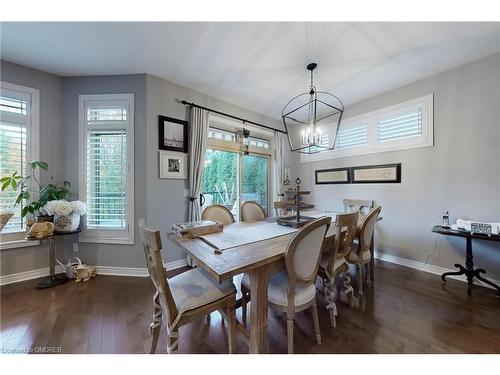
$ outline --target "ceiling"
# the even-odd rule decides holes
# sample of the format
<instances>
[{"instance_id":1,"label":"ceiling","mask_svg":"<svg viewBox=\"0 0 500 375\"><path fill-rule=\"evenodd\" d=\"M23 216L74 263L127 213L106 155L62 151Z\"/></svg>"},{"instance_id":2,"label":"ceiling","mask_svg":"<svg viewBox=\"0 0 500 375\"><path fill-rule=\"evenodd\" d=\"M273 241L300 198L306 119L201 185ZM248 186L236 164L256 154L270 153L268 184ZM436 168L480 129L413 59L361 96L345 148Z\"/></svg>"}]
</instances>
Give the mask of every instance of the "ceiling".
<instances>
[{"instance_id":1,"label":"ceiling","mask_svg":"<svg viewBox=\"0 0 500 375\"><path fill-rule=\"evenodd\" d=\"M437 73L492 54L500 51L500 23L187 23L122 23L116 22L94 23L1 23L1 59L64 76L148 73L272 117L280 118L282 108L294 95L307 91L310 79L304 67L310 62L318 62L315 85L318 89L336 94L347 105Z\"/></svg>"}]
</instances>

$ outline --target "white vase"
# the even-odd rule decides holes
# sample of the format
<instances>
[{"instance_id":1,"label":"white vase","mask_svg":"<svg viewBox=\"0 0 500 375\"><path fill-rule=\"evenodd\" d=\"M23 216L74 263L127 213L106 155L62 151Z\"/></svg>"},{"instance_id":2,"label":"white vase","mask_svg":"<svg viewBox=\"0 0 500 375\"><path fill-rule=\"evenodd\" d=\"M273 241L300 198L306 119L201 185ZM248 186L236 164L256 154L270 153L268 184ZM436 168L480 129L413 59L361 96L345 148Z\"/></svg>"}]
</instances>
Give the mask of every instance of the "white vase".
<instances>
[{"instance_id":1,"label":"white vase","mask_svg":"<svg viewBox=\"0 0 500 375\"><path fill-rule=\"evenodd\" d=\"M62 232L64 233L77 231L80 223L80 214L72 213L68 215L62 215L54 214L54 227L55 225L54 232Z\"/></svg>"}]
</instances>

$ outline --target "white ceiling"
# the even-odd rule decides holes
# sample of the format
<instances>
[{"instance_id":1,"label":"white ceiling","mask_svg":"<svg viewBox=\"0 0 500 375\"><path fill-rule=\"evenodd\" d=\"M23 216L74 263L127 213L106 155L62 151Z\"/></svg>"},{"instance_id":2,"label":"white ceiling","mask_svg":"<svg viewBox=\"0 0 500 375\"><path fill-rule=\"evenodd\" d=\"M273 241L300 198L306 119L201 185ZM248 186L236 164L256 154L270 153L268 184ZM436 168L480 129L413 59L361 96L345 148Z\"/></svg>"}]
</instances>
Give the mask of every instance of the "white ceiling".
<instances>
[{"instance_id":1,"label":"white ceiling","mask_svg":"<svg viewBox=\"0 0 500 375\"><path fill-rule=\"evenodd\" d=\"M316 88L332 92L349 104L500 51L500 23L110 23L48 23L1 23L1 55L2 59L64 76L148 73L275 118L280 118L282 108L292 96L307 91L309 82L305 66L310 62L317 62Z\"/></svg>"}]
</instances>

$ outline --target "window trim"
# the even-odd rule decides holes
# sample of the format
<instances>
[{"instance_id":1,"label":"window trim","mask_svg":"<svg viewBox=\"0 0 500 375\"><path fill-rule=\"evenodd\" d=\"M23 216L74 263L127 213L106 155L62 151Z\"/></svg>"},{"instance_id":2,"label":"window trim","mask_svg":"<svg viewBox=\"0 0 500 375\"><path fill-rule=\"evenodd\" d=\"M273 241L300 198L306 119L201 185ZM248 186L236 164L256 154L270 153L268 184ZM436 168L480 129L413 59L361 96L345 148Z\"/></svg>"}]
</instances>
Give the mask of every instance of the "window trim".
<instances>
[{"instance_id":1,"label":"window trim","mask_svg":"<svg viewBox=\"0 0 500 375\"><path fill-rule=\"evenodd\" d=\"M40 93L39 89L24 86L4 81L0 81L0 88L29 94L30 98L30 121L26 147L27 151L26 160L39 160L40 156ZM25 240L25 231L19 231L0 234L0 250L34 246L39 245L40 241L29 241ZM36 170L35 175L38 180L40 175L38 170Z\"/></svg>"},{"instance_id":2,"label":"window trim","mask_svg":"<svg viewBox=\"0 0 500 375\"><path fill-rule=\"evenodd\" d=\"M87 129L86 122L86 102L99 101L128 101L129 105L129 113L127 121L127 128L128 168L129 172L127 198L127 229L122 231L118 230L97 229L87 230L83 220L82 231L79 235L79 241L84 242L110 244L134 244L134 233L135 225L134 202L134 126L135 116L134 95L132 92L127 94L107 94L85 95L79 95L79 155L80 159L79 164L79 199L86 201L86 159L87 155L86 148Z\"/></svg>"},{"instance_id":3,"label":"window trim","mask_svg":"<svg viewBox=\"0 0 500 375\"><path fill-rule=\"evenodd\" d=\"M397 151L430 147L434 146L433 129L433 93L427 95L403 102L387 107L360 115L348 118L341 122L341 127L346 128L359 126L364 124L368 125L367 144L362 146L321 152L309 155L302 153L300 159L301 163L349 157L361 155L367 155L385 152ZM413 108L422 107L422 135L381 143L377 142L377 121L382 117L386 117Z\"/></svg>"}]
</instances>

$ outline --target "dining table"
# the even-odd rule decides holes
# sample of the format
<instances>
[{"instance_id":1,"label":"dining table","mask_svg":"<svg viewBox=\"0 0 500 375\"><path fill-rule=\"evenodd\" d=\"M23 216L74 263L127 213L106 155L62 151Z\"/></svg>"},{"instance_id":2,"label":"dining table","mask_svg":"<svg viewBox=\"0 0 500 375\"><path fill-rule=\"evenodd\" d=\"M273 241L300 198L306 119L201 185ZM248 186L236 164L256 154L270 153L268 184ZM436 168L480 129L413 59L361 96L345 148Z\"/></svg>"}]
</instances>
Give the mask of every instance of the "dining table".
<instances>
[{"instance_id":1,"label":"dining table","mask_svg":"<svg viewBox=\"0 0 500 375\"><path fill-rule=\"evenodd\" d=\"M167 233L168 239L182 248L195 262L197 266L202 268L216 280L220 283L245 272L249 275L251 288L250 321L250 331L237 321L237 332L249 346L249 353L268 353L267 330L268 298L268 284L270 275L285 269L285 255L289 241L299 229L282 230L278 235L268 238L263 238L259 234L269 232L269 236L278 229L272 226L280 227L274 219L267 219L262 222L237 222L226 227L218 236L214 236L220 243L224 244L224 240L230 239L234 241L235 246L231 246L231 242L222 250L206 239L211 236L191 238L180 237L173 233ZM326 234L323 246L323 251L332 248L335 236L333 224L337 215L342 212L325 212L310 210L312 211L304 211L303 215L315 218L326 216L332 217L332 224ZM364 217L361 214L358 223L358 228Z\"/></svg>"}]
</instances>

